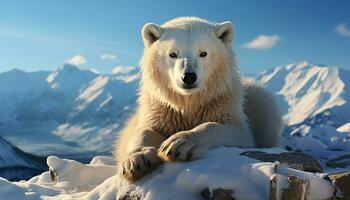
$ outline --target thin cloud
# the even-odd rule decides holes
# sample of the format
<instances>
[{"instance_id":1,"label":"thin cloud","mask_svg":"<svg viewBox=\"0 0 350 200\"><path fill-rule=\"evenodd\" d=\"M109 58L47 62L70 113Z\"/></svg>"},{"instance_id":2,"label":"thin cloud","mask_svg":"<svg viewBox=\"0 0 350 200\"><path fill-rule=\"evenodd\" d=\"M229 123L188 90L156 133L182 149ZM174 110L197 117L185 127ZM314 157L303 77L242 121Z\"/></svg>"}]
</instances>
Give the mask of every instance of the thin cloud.
<instances>
[{"instance_id":1,"label":"thin cloud","mask_svg":"<svg viewBox=\"0 0 350 200\"><path fill-rule=\"evenodd\" d=\"M244 48L255 49L267 49L271 48L277 44L281 40L280 36L276 35L270 35L272 36L264 35L259 35L259 36L248 43L241 46Z\"/></svg>"},{"instance_id":2,"label":"thin cloud","mask_svg":"<svg viewBox=\"0 0 350 200\"><path fill-rule=\"evenodd\" d=\"M117 59L117 55L115 54L109 53L105 53L101 55L100 58L102 60L116 61Z\"/></svg>"},{"instance_id":3,"label":"thin cloud","mask_svg":"<svg viewBox=\"0 0 350 200\"><path fill-rule=\"evenodd\" d=\"M124 43L119 43L115 41L103 40L96 38L87 38L83 36L75 37L71 35L57 35L56 33L40 32L34 29L24 29L16 27L6 26L0 25L0 36L3 36L12 38L16 38L26 40L39 41L48 44L52 46L56 46L71 49L67 46L74 46L72 47L81 46L85 48L90 48L101 49L104 51L110 51L111 49L120 48L120 51L124 51L129 52L130 45L122 44Z\"/></svg>"},{"instance_id":4,"label":"thin cloud","mask_svg":"<svg viewBox=\"0 0 350 200\"><path fill-rule=\"evenodd\" d=\"M346 37L350 37L350 29L348 28L346 23L345 22L340 24L339 24L335 27L335 31L339 34Z\"/></svg>"},{"instance_id":5,"label":"thin cloud","mask_svg":"<svg viewBox=\"0 0 350 200\"><path fill-rule=\"evenodd\" d=\"M68 63L74 65L81 65L87 63L87 61L85 57L81 55L76 55L67 60Z\"/></svg>"}]
</instances>

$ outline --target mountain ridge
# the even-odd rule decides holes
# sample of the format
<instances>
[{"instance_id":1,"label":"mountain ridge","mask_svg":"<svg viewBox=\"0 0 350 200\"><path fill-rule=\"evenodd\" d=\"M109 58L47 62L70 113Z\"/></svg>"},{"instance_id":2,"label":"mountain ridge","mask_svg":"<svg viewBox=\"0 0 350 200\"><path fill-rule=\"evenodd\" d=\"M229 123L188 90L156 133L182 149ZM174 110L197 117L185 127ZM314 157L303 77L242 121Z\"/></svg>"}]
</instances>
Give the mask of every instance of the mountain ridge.
<instances>
[{"instance_id":1,"label":"mountain ridge","mask_svg":"<svg viewBox=\"0 0 350 200\"><path fill-rule=\"evenodd\" d=\"M15 145L20 147L26 151L38 155L64 154L77 155L91 152L98 153L111 151L114 139L125 120L135 105L140 79L140 71L138 67L117 68L113 74L104 75L95 73L88 70L82 70L73 65L66 64L51 72L32 72L35 74L40 74L39 85L35 94L30 93L32 87L21 92L21 101L16 104L12 105L12 110L0 113L0 135ZM349 110L349 88L350 82L345 78L349 76L350 71L333 66L317 65L307 62L303 62L285 65L280 65L263 72L255 78L269 90L275 93L283 114L288 126L298 126L304 122L309 125L316 122L323 123L331 117L325 117L324 113L329 112L337 128L347 122L348 118L344 117ZM15 69L12 73L26 74L30 76L31 72L21 72ZM5 80L1 79L4 73L0 73L0 83ZM0 94L6 90L0 88ZM70 82L74 82L73 87ZM26 87L31 85L26 83ZM11 92L10 88L6 91Z\"/></svg>"},{"instance_id":2,"label":"mountain ridge","mask_svg":"<svg viewBox=\"0 0 350 200\"><path fill-rule=\"evenodd\" d=\"M12 149L10 154L6 151L1 151L0 156L12 155L13 162L8 163L0 160L0 168L4 173L0 175L13 180L26 178L36 173L40 173L41 165L31 165L31 158L40 158L50 155L55 155L87 162L95 155L110 155L118 132L136 105L137 98L141 75L138 67L117 68L113 74L97 74L88 70L82 70L72 65L64 65L53 71L25 72L20 70L16 70L0 73L0 144L3 148ZM336 67L322 66L306 62L285 65L281 65L263 72L254 78L275 94L286 123L282 144L286 149L308 151L308 147L299 145L299 137L306 138L310 145L319 148L330 155L341 155L345 152L350 152L349 143L350 133L346 132L349 128L350 118L350 89L350 71ZM317 158L319 155L317 151L308 152Z\"/></svg>"},{"instance_id":3,"label":"mountain ridge","mask_svg":"<svg viewBox=\"0 0 350 200\"><path fill-rule=\"evenodd\" d=\"M348 103L350 99L350 91L348 87L350 83L345 76L350 77L350 71L332 66L333 67L313 65L307 62L297 63L298 64L281 65L275 68L266 71L260 74L257 78L262 84L266 85L267 89L276 94L286 122L289 125L300 123L308 117L315 115L333 107L341 106L350 111Z\"/></svg>"},{"instance_id":4,"label":"mountain ridge","mask_svg":"<svg viewBox=\"0 0 350 200\"><path fill-rule=\"evenodd\" d=\"M139 74L134 69L121 73L117 73L109 75L102 75L94 73L88 70L82 70L73 65L66 64L51 72L37 72L29 73L18 70L2 73L0 73L0 77L15 73L31 76L38 73L42 74L38 80L40 83L41 87L29 87L21 90L21 99L17 102L10 101L16 93L16 90L12 90L6 80L0 80L4 82L3 89L0 86L0 95L7 91L5 100L11 104L5 106L10 108L5 114L4 109L0 114L0 135L26 151L34 154L43 156L57 153L78 154L82 154L85 152L107 152L104 142L110 144L114 139L117 132L125 118L124 113L119 111L133 106L137 93L126 94L130 91L136 91L138 86ZM15 75L11 80L16 80L13 87L21 88L20 81L26 83L24 87L31 86L31 84L25 82L28 78L17 78L17 80ZM35 93L31 93L33 88L37 89ZM70 134L72 131L81 133ZM100 143L95 147L90 144L95 144Z\"/></svg>"}]
</instances>

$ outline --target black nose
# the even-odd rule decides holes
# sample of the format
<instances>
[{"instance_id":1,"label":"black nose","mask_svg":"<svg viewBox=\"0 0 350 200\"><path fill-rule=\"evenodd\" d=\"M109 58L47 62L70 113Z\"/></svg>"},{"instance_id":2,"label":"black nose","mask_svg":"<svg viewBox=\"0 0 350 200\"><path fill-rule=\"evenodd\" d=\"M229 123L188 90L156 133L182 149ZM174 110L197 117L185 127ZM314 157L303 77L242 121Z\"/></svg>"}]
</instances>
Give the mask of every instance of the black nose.
<instances>
[{"instance_id":1,"label":"black nose","mask_svg":"<svg viewBox=\"0 0 350 200\"><path fill-rule=\"evenodd\" d=\"M196 73L190 72L186 72L182 77L183 84L184 83L188 85L191 85L195 83L197 79L197 77Z\"/></svg>"}]
</instances>

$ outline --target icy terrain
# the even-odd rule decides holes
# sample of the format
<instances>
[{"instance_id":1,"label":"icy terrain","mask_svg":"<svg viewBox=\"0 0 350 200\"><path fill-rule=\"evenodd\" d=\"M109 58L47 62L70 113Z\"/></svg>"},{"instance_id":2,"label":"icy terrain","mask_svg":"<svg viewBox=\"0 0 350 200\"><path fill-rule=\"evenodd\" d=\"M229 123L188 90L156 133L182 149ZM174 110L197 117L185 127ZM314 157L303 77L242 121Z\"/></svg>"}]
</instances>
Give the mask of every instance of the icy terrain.
<instances>
[{"instance_id":1,"label":"icy terrain","mask_svg":"<svg viewBox=\"0 0 350 200\"><path fill-rule=\"evenodd\" d=\"M263 163L245 156L240 156L244 149L230 148L222 148L212 150L205 154L203 158L191 162L183 163L167 163L157 168L158 169L135 184L130 184L124 180L115 175L116 167L112 166L113 160L107 157L97 157L90 164L86 165L70 160L62 160L56 157L49 157L47 163L52 172L46 172L27 181L15 182L11 182L0 178L0 195L10 200L25 199L84 199L95 200L100 199L109 200L113 200L125 197L128 191L132 191L131 195L148 200L162 200L166 199L183 200L195 200L200 199L200 192L207 188L211 190L219 188L234 189L234 197L237 199L252 199L259 200L268 199L269 195L270 176L276 173L287 175L295 175L306 178L310 181L311 185L310 190L310 199L314 200L330 198L333 194L334 190L329 181L323 179L321 174L314 174L295 170L270 163ZM264 151L276 153L284 150L276 148Z\"/></svg>"}]
</instances>

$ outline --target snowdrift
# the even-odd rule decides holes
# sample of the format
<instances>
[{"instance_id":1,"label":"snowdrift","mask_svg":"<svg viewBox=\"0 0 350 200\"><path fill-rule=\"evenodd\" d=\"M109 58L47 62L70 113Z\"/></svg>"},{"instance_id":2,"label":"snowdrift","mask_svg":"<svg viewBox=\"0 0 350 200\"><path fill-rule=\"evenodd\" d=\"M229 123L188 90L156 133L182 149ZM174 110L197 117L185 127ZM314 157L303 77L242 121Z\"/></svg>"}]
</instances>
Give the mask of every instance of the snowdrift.
<instances>
[{"instance_id":1,"label":"snowdrift","mask_svg":"<svg viewBox=\"0 0 350 200\"><path fill-rule=\"evenodd\" d=\"M300 171L285 167L278 163L264 162L250 158L241 154L247 151L263 151L269 153L280 153L286 151L279 148L263 149L244 149L220 147L209 151L200 159L191 162L181 163L166 163L159 167L153 172L134 184L131 184L117 176L113 158L109 157L96 157L87 165L71 160L61 159L52 155L46 160L50 170L27 181L13 182L0 178L0 196L10 200L27 199L103 199L108 200L133 198L138 199L190 199L201 199L204 191L212 191L218 188L232 191L232 196L237 199L268 199L271 194L270 181L274 179L274 194L278 196L281 190L289 187L288 176L298 177L310 183L305 189L310 199L326 199L332 197L335 190L330 181L324 179L322 173L312 173Z\"/></svg>"}]
</instances>

